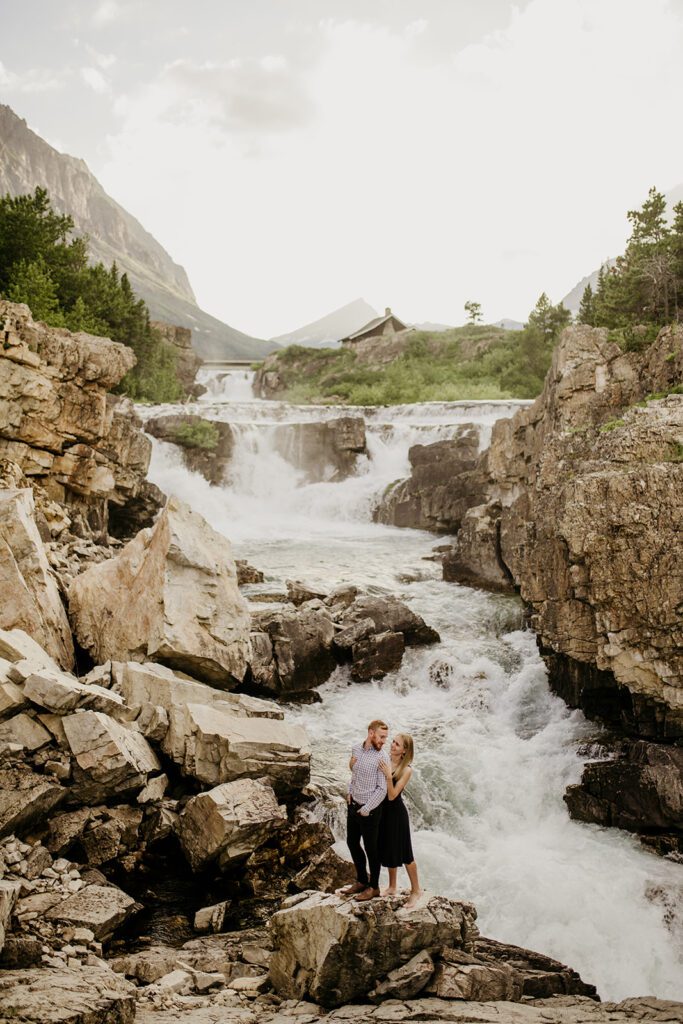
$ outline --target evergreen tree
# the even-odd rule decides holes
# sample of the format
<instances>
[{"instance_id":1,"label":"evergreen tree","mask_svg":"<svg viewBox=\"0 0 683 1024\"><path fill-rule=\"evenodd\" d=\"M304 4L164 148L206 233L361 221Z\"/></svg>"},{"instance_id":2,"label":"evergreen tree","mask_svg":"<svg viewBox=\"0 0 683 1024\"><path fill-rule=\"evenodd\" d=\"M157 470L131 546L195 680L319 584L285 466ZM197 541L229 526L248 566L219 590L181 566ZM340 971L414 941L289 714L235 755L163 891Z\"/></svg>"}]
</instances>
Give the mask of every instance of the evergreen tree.
<instances>
[{"instance_id":1,"label":"evergreen tree","mask_svg":"<svg viewBox=\"0 0 683 1024\"><path fill-rule=\"evenodd\" d=\"M52 326L64 326L64 318L54 284L44 260L40 257L31 261L20 259L11 269L11 276L7 286L7 298L12 302L28 304L35 319L42 321Z\"/></svg>"},{"instance_id":2,"label":"evergreen tree","mask_svg":"<svg viewBox=\"0 0 683 1024\"><path fill-rule=\"evenodd\" d=\"M577 319L579 323L593 326L595 317L594 300L594 296L590 281L586 286L583 293L578 313Z\"/></svg>"},{"instance_id":3,"label":"evergreen tree","mask_svg":"<svg viewBox=\"0 0 683 1024\"><path fill-rule=\"evenodd\" d=\"M561 303L553 305L544 291L537 301L536 305L529 315L528 325L538 329L547 344L551 348L562 328L571 321L571 313Z\"/></svg>"}]
</instances>

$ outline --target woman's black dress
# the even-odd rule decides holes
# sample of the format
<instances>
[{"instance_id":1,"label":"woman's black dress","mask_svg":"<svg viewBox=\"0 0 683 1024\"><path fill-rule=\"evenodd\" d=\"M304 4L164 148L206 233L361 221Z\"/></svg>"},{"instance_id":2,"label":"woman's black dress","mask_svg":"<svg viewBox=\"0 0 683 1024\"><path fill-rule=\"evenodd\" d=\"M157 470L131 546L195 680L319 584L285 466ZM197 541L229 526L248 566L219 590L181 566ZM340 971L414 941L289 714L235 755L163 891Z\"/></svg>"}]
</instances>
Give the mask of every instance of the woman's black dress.
<instances>
[{"instance_id":1,"label":"woman's black dress","mask_svg":"<svg viewBox=\"0 0 683 1024\"><path fill-rule=\"evenodd\" d=\"M381 864L386 867L394 868L411 863L414 859L411 841L410 825L408 812L400 793L394 800L390 800L387 795L382 804L382 815L380 825L379 845Z\"/></svg>"}]
</instances>

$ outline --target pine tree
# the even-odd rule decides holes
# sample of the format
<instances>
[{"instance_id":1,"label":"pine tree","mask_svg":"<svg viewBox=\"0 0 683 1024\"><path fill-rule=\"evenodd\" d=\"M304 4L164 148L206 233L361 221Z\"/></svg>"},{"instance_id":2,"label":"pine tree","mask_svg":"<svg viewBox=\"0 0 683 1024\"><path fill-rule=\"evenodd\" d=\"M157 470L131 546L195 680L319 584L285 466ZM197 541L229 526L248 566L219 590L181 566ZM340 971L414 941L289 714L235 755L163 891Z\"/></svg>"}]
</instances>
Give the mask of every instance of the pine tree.
<instances>
[{"instance_id":1,"label":"pine tree","mask_svg":"<svg viewBox=\"0 0 683 1024\"><path fill-rule=\"evenodd\" d=\"M589 282L586 286L583 293L578 313L577 319L579 323L593 326L595 315L595 302L592 288Z\"/></svg>"},{"instance_id":2,"label":"pine tree","mask_svg":"<svg viewBox=\"0 0 683 1024\"><path fill-rule=\"evenodd\" d=\"M7 287L7 297L12 302L28 304L34 318L53 326L64 326L64 317L60 307L56 289L45 262L41 257L32 261L20 260L12 268L12 274Z\"/></svg>"},{"instance_id":3,"label":"pine tree","mask_svg":"<svg viewBox=\"0 0 683 1024\"><path fill-rule=\"evenodd\" d=\"M481 311L481 304L470 300L464 303L464 308L468 316L468 322L474 325L481 321L483 319Z\"/></svg>"}]
</instances>

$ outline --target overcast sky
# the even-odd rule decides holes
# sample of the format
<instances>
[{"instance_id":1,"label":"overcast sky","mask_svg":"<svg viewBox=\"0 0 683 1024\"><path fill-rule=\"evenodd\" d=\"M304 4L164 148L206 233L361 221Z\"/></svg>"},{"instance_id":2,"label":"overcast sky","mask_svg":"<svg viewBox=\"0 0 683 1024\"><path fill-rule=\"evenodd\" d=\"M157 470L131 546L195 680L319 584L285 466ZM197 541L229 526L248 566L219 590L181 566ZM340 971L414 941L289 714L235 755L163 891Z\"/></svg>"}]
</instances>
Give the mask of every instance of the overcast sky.
<instances>
[{"instance_id":1,"label":"overcast sky","mask_svg":"<svg viewBox=\"0 0 683 1024\"><path fill-rule=\"evenodd\" d=\"M236 327L261 338L284 333L361 296L381 310L388 304L407 321L464 322L463 302L477 299L488 322L506 315L523 321L543 289L556 302L585 274L622 249L627 232L626 210L642 203L651 184L665 191L682 182L683 0L366 0L0 0L0 97L56 148L84 159L110 194L141 221L187 270L201 306Z\"/></svg>"}]
</instances>

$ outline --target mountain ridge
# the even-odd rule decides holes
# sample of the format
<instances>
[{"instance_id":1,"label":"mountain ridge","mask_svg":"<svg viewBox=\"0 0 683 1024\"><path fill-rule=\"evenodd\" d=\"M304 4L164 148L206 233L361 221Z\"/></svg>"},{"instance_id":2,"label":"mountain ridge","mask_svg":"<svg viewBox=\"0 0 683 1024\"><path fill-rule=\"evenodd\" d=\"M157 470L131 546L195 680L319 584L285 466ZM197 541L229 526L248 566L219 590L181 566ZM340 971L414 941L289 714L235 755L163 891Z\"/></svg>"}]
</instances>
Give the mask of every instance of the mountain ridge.
<instances>
[{"instance_id":1,"label":"mountain ridge","mask_svg":"<svg viewBox=\"0 0 683 1024\"><path fill-rule=\"evenodd\" d=\"M136 293L147 302L152 318L191 328L193 334L193 346L203 359L238 358L261 358L277 346L273 343L247 335L205 312L197 304L187 273L139 221L108 194L83 159L59 152L28 126L8 105L0 104L0 194L18 195L33 191L38 186L46 188L55 209L72 217L77 233L88 235L92 262L102 261L108 266L115 261L121 270L126 272Z\"/></svg>"}]
</instances>

